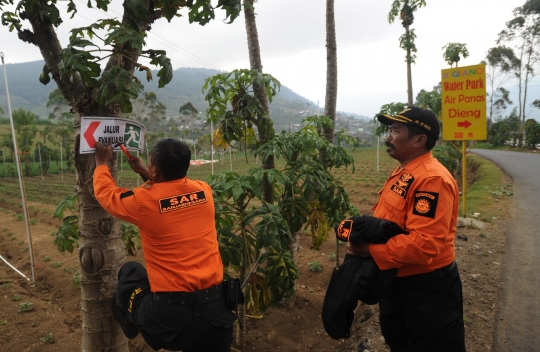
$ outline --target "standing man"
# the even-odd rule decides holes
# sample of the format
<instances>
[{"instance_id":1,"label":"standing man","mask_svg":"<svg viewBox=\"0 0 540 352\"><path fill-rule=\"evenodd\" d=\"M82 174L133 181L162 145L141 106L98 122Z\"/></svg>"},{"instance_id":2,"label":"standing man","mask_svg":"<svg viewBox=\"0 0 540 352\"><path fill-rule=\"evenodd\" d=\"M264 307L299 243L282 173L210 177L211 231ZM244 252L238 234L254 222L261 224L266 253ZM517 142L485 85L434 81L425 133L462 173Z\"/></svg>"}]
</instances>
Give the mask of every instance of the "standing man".
<instances>
[{"instance_id":1,"label":"standing man","mask_svg":"<svg viewBox=\"0 0 540 352\"><path fill-rule=\"evenodd\" d=\"M431 111L416 107L409 107L395 116L379 115L378 120L391 128L386 144L388 155L400 162L379 193L379 199L374 208L374 217L392 221L407 232L391 238L384 244L363 243L355 245L348 243L348 254L365 257L372 256L380 270L397 268L398 272L389 293L379 301L381 331L392 352L465 352L463 313L462 286L455 258L454 243L458 213L459 193L456 181L444 166L430 152L439 136L440 128L437 118Z\"/></svg>"},{"instance_id":2,"label":"standing man","mask_svg":"<svg viewBox=\"0 0 540 352\"><path fill-rule=\"evenodd\" d=\"M147 169L140 158L131 156L130 164L133 170L150 181L133 190L117 187L108 167L113 151L111 140L106 144L98 143L96 147L96 165L93 182L96 199L108 213L116 217L139 226L146 268L136 262L126 262L119 271L117 293L113 303L113 312L127 337L134 338L140 332L149 346L156 350L163 349L187 352L229 352L232 339L232 327L235 317L223 299L223 269L215 225L215 211L211 187L204 182L186 178L191 156L189 147L178 139L167 138L158 140L151 151Z\"/></svg>"}]
</instances>

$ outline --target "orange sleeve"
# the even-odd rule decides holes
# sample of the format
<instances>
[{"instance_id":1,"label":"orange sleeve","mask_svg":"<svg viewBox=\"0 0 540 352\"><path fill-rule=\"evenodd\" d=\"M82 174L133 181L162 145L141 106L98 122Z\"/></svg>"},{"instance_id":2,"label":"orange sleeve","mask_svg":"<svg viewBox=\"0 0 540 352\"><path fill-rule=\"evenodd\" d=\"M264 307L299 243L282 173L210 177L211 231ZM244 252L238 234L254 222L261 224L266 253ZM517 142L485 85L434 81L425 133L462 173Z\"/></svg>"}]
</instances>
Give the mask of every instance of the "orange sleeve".
<instances>
[{"instance_id":1,"label":"orange sleeve","mask_svg":"<svg viewBox=\"0 0 540 352\"><path fill-rule=\"evenodd\" d=\"M104 209L110 214L118 218L129 222L139 226L139 216L138 207L135 196L132 191L126 188L117 187L108 167L105 165L100 165L95 168L93 178L94 194L97 200Z\"/></svg>"},{"instance_id":2,"label":"orange sleeve","mask_svg":"<svg viewBox=\"0 0 540 352\"><path fill-rule=\"evenodd\" d=\"M381 270L385 270L393 268L399 268L406 264L429 265L447 246L447 241L453 241L451 227L452 219L458 215L453 211L456 202L455 195L451 186L441 177L427 177L414 186L407 197L407 203L403 210L405 229L409 234L401 234L392 238L385 244L370 244L369 249L372 256ZM423 194L426 198L422 199Z\"/></svg>"}]
</instances>

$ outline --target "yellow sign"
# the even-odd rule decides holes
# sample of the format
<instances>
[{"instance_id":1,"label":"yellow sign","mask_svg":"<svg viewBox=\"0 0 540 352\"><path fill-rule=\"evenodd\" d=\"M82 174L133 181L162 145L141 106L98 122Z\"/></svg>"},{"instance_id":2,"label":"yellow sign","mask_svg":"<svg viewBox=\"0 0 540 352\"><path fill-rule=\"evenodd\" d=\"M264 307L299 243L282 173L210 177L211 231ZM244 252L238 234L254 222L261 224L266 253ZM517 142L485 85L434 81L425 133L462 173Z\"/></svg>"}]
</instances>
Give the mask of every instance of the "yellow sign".
<instances>
[{"instance_id":1,"label":"yellow sign","mask_svg":"<svg viewBox=\"0 0 540 352\"><path fill-rule=\"evenodd\" d=\"M443 140L487 140L486 105L486 81L485 64L479 65L452 68L441 70L442 100L442 118Z\"/></svg>"}]
</instances>

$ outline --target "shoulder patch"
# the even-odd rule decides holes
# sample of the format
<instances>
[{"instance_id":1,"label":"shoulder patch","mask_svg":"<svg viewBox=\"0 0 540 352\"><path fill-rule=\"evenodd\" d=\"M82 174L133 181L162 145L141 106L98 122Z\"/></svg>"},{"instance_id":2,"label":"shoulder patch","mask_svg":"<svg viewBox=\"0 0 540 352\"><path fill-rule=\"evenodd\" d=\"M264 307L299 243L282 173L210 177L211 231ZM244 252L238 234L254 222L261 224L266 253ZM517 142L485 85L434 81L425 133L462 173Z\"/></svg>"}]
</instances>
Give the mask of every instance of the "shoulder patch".
<instances>
[{"instance_id":1,"label":"shoulder patch","mask_svg":"<svg viewBox=\"0 0 540 352\"><path fill-rule=\"evenodd\" d=\"M343 220L338 226L336 234L338 238L342 241L349 242L350 240L350 234L352 230L353 222L352 220Z\"/></svg>"},{"instance_id":2,"label":"shoulder patch","mask_svg":"<svg viewBox=\"0 0 540 352\"><path fill-rule=\"evenodd\" d=\"M414 201L413 214L425 217L431 218L435 218L436 210L438 202L439 193L434 192L420 191L415 191L414 196Z\"/></svg>"},{"instance_id":3,"label":"shoulder patch","mask_svg":"<svg viewBox=\"0 0 540 352\"><path fill-rule=\"evenodd\" d=\"M133 196L134 194L133 190L129 190L131 191L124 192L120 194L120 199L127 198L125 197Z\"/></svg>"},{"instance_id":4,"label":"shoulder patch","mask_svg":"<svg viewBox=\"0 0 540 352\"><path fill-rule=\"evenodd\" d=\"M415 179L412 174L408 173L403 173L400 177L389 189L397 195L404 199L406 198L408 191Z\"/></svg>"},{"instance_id":5,"label":"shoulder patch","mask_svg":"<svg viewBox=\"0 0 540 352\"><path fill-rule=\"evenodd\" d=\"M206 194L205 194L204 190L189 193L166 198L159 199L159 205L161 214L162 213L183 209L189 207L198 205L207 202Z\"/></svg>"}]
</instances>

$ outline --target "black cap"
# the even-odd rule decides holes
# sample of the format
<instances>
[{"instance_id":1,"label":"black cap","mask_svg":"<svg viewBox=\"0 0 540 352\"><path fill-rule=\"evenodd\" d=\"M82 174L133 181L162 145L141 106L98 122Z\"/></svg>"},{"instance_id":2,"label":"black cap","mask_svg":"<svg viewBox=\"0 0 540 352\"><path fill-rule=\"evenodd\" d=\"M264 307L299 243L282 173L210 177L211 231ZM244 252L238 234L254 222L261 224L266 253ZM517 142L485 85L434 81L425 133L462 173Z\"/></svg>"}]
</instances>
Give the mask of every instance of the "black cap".
<instances>
[{"instance_id":1,"label":"black cap","mask_svg":"<svg viewBox=\"0 0 540 352\"><path fill-rule=\"evenodd\" d=\"M436 140L438 140L440 132L440 124L435 114L429 110L417 107L407 107L407 108L394 116L383 114L378 115L378 120L385 125L391 125L395 122L400 122L409 125L417 126L423 129L431 135Z\"/></svg>"}]
</instances>

